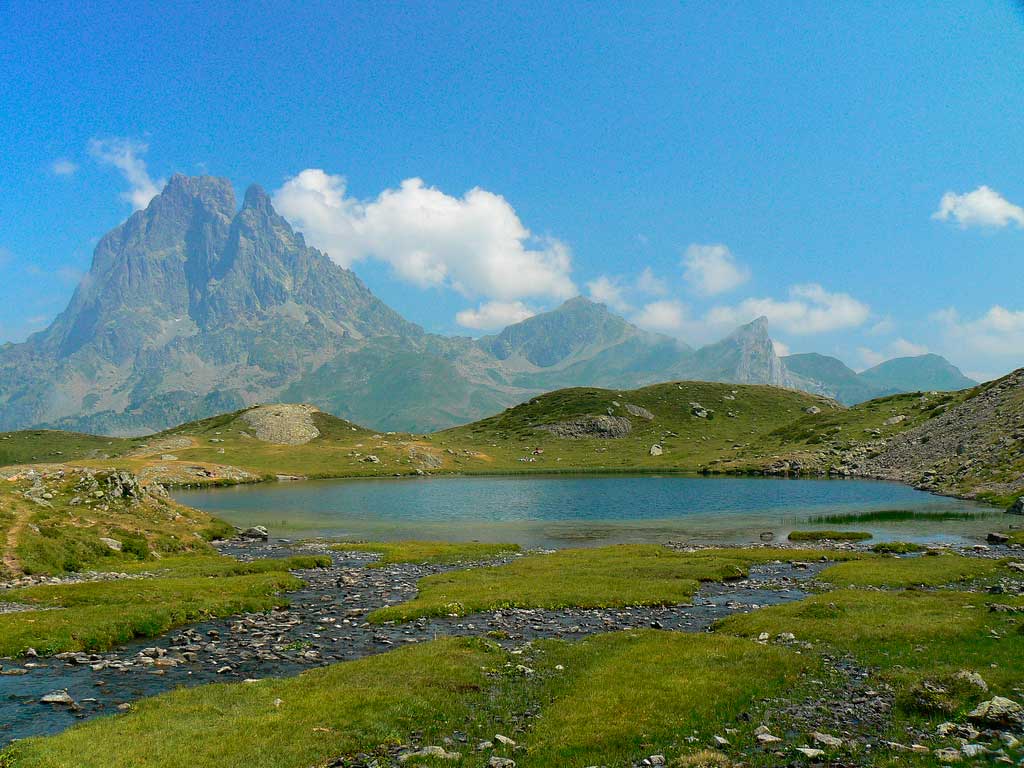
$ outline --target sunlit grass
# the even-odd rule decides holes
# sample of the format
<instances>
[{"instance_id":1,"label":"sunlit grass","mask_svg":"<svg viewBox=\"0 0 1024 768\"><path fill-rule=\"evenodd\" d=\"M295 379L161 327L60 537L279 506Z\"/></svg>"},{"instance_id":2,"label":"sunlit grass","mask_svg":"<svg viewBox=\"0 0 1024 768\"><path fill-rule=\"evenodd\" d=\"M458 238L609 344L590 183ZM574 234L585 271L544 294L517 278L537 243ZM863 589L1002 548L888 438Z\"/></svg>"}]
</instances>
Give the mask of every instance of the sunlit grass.
<instances>
[{"instance_id":1,"label":"sunlit grass","mask_svg":"<svg viewBox=\"0 0 1024 768\"><path fill-rule=\"evenodd\" d=\"M396 542L342 542L332 545L332 549L343 552L348 551L378 553L382 556L369 567L381 567L389 564L406 563L446 565L488 560L520 551L520 546L516 544L501 543L418 541L400 541Z\"/></svg>"}]
</instances>

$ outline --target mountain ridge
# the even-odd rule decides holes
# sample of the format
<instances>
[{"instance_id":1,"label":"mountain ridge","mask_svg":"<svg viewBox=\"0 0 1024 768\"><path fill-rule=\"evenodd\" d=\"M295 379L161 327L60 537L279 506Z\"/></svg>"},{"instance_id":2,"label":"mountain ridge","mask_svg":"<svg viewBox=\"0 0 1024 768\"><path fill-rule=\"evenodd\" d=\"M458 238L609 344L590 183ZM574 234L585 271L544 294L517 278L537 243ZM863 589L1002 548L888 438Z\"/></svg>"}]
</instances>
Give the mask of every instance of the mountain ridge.
<instances>
[{"instance_id":1,"label":"mountain ridge","mask_svg":"<svg viewBox=\"0 0 1024 768\"><path fill-rule=\"evenodd\" d=\"M276 400L307 401L349 419L385 430L429 431L472 421L551 390L572 386L635 387L675 379L762 383L829 394L830 383L811 380L791 371L775 353L765 318L758 318L717 343L694 349L678 339L642 330L599 303L580 297L482 338L431 335L379 300L356 275L313 247L276 210L263 188L251 184L238 205L231 182L220 177L174 175L145 209L136 212L98 241L90 270L54 323L22 343L0 346L0 429L47 427L116 434L140 434L225 411Z\"/></svg>"}]
</instances>

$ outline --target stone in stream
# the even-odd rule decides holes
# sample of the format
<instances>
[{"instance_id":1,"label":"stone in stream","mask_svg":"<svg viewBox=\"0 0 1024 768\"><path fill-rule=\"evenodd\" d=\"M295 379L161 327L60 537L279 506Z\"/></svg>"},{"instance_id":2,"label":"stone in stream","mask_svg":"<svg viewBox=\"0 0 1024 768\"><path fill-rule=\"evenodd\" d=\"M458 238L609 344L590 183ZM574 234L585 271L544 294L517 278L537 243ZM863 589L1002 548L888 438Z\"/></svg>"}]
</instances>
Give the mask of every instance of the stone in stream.
<instances>
[{"instance_id":1,"label":"stone in stream","mask_svg":"<svg viewBox=\"0 0 1024 768\"><path fill-rule=\"evenodd\" d=\"M74 706L75 702L66 689L54 691L44 695L40 699L40 703L59 705Z\"/></svg>"},{"instance_id":2,"label":"stone in stream","mask_svg":"<svg viewBox=\"0 0 1024 768\"><path fill-rule=\"evenodd\" d=\"M267 541L269 538L269 531L263 526L254 526L245 530L240 534L241 538L247 539Z\"/></svg>"},{"instance_id":3,"label":"stone in stream","mask_svg":"<svg viewBox=\"0 0 1024 768\"><path fill-rule=\"evenodd\" d=\"M1024 515L1024 496L1021 496L1016 499L1006 511L1009 514Z\"/></svg>"},{"instance_id":4,"label":"stone in stream","mask_svg":"<svg viewBox=\"0 0 1024 768\"><path fill-rule=\"evenodd\" d=\"M1009 542L1009 536L1005 534L996 532L991 532L987 534L986 539L988 543L995 544L1004 545Z\"/></svg>"}]
</instances>

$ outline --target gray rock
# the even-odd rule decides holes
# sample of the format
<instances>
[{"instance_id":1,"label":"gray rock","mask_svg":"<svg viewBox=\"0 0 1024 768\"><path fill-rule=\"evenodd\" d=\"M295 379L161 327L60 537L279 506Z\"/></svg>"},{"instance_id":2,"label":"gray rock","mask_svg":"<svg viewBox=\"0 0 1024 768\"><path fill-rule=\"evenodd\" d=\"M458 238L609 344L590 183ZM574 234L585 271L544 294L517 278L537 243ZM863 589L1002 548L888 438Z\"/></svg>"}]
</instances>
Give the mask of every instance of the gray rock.
<instances>
[{"instance_id":1,"label":"gray rock","mask_svg":"<svg viewBox=\"0 0 1024 768\"><path fill-rule=\"evenodd\" d=\"M556 437L570 439L579 439L592 437L613 439L627 436L632 431L632 424L628 418L604 415L598 416L585 416L551 424L538 425L536 429L548 432Z\"/></svg>"},{"instance_id":2,"label":"gray rock","mask_svg":"<svg viewBox=\"0 0 1024 768\"><path fill-rule=\"evenodd\" d=\"M663 455L663 447L659 444L655 444L650 447L649 451L649 455L653 457L659 456Z\"/></svg>"},{"instance_id":3,"label":"gray rock","mask_svg":"<svg viewBox=\"0 0 1024 768\"><path fill-rule=\"evenodd\" d=\"M968 714L968 719L983 725L1006 726L1012 727L1024 724L1024 707L1012 700L1001 696L997 696L987 701L983 702Z\"/></svg>"},{"instance_id":4,"label":"gray rock","mask_svg":"<svg viewBox=\"0 0 1024 768\"><path fill-rule=\"evenodd\" d=\"M439 746L426 746L415 752L407 753L399 757L399 761L402 763L414 758L425 758L434 757L439 759L452 761L461 759L461 754L456 752L450 752Z\"/></svg>"},{"instance_id":5,"label":"gray rock","mask_svg":"<svg viewBox=\"0 0 1024 768\"><path fill-rule=\"evenodd\" d=\"M1024 515L1024 496L1019 496L1007 510L1007 514Z\"/></svg>"},{"instance_id":6,"label":"gray rock","mask_svg":"<svg viewBox=\"0 0 1024 768\"><path fill-rule=\"evenodd\" d=\"M655 418L652 412L642 407L630 403L626 403L624 407L626 411L629 415L645 419L649 421L653 420Z\"/></svg>"},{"instance_id":7,"label":"gray rock","mask_svg":"<svg viewBox=\"0 0 1024 768\"><path fill-rule=\"evenodd\" d=\"M63 689L46 694L39 699L41 703L60 705L71 706L75 704L75 702L66 689Z\"/></svg>"},{"instance_id":8,"label":"gray rock","mask_svg":"<svg viewBox=\"0 0 1024 768\"><path fill-rule=\"evenodd\" d=\"M106 545L109 548L114 551L122 552L122 543L116 539L105 537L100 537L99 541Z\"/></svg>"},{"instance_id":9,"label":"gray rock","mask_svg":"<svg viewBox=\"0 0 1024 768\"><path fill-rule=\"evenodd\" d=\"M993 544L1004 545L1009 542L1009 536L998 532L989 532L986 537L987 542Z\"/></svg>"},{"instance_id":10,"label":"gray rock","mask_svg":"<svg viewBox=\"0 0 1024 768\"><path fill-rule=\"evenodd\" d=\"M269 533L267 528L263 526L253 526L243 531L240 535L243 538L247 539L267 541L269 538Z\"/></svg>"}]
</instances>

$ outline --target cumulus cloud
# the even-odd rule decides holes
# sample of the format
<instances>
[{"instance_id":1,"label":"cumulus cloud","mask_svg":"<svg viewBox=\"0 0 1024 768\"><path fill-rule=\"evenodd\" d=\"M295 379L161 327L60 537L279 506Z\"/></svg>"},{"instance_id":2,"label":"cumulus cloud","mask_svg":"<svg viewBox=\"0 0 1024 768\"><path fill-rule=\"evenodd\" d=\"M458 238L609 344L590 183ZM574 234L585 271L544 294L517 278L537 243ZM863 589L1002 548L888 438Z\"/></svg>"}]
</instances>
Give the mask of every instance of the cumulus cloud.
<instances>
[{"instance_id":1,"label":"cumulus cloud","mask_svg":"<svg viewBox=\"0 0 1024 768\"><path fill-rule=\"evenodd\" d=\"M616 278L602 275L586 284L589 295L592 300L605 304L617 312L627 312L631 310L631 306L624 297L624 289L620 281Z\"/></svg>"},{"instance_id":2,"label":"cumulus cloud","mask_svg":"<svg viewBox=\"0 0 1024 768\"><path fill-rule=\"evenodd\" d=\"M522 321L536 315L535 311L519 301L511 302L490 301L482 303L475 309L470 308L457 313L456 320L463 327L480 330L496 330Z\"/></svg>"},{"instance_id":3,"label":"cumulus cloud","mask_svg":"<svg viewBox=\"0 0 1024 768\"><path fill-rule=\"evenodd\" d=\"M973 319L962 318L957 310L950 308L933 314L931 318L942 327L948 341L962 349L969 349L972 353L983 355L988 358L1011 359L1016 363L1024 357L1024 310L1012 310L995 304L982 315Z\"/></svg>"},{"instance_id":4,"label":"cumulus cloud","mask_svg":"<svg viewBox=\"0 0 1024 768\"><path fill-rule=\"evenodd\" d=\"M61 158L52 162L50 166L50 170L54 175L63 176L70 176L76 173L78 169L78 165L72 161L65 158Z\"/></svg>"},{"instance_id":5,"label":"cumulus cloud","mask_svg":"<svg viewBox=\"0 0 1024 768\"><path fill-rule=\"evenodd\" d=\"M534 237L522 223L511 205L501 196L476 187L461 197L453 197L415 177L402 182L398 189L387 189L371 200L361 200L348 196L344 177L309 168L287 181L273 196L274 207L306 234L308 241L343 266L371 257L388 263L400 278L423 287L447 286L466 296L482 296L506 303L534 295L566 300L578 292L571 278L571 255L568 246L555 239Z\"/></svg>"},{"instance_id":6,"label":"cumulus cloud","mask_svg":"<svg viewBox=\"0 0 1024 768\"><path fill-rule=\"evenodd\" d=\"M137 210L145 208L153 197L157 195L166 182L162 179L154 181L149 174L146 164L142 157L148 150L147 143L124 137L99 138L91 139L88 146L89 154L102 164L116 168L130 185L130 189L121 196Z\"/></svg>"},{"instance_id":7,"label":"cumulus cloud","mask_svg":"<svg viewBox=\"0 0 1024 768\"><path fill-rule=\"evenodd\" d=\"M845 293L832 293L814 283L793 286L789 290L789 300L780 300L772 298L749 298L734 306L715 306L708 311L706 321L710 326L722 329L741 325L763 315L767 317L771 326L796 335L814 334L853 328L862 325L870 315L870 307Z\"/></svg>"},{"instance_id":8,"label":"cumulus cloud","mask_svg":"<svg viewBox=\"0 0 1024 768\"><path fill-rule=\"evenodd\" d=\"M668 293L668 289L664 281L655 275L650 267L645 267L637 278L635 285L637 291L653 296L663 296Z\"/></svg>"},{"instance_id":9,"label":"cumulus cloud","mask_svg":"<svg viewBox=\"0 0 1024 768\"><path fill-rule=\"evenodd\" d=\"M684 330L687 320L687 309L682 303L674 300L662 300L645 304L636 315L631 318L634 324L647 330L674 335L678 335Z\"/></svg>"},{"instance_id":10,"label":"cumulus cloud","mask_svg":"<svg viewBox=\"0 0 1024 768\"><path fill-rule=\"evenodd\" d=\"M731 291L746 282L750 277L749 269L738 263L727 246L720 244L691 244L686 250L683 257L684 279L701 295L712 296Z\"/></svg>"},{"instance_id":11,"label":"cumulus cloud","mask_svg":"<svg viewBox=\"0 0 1024 768\"><path fill-rule=\"evenodd\" d=\"M786 344L776 339L772 339L772 343L775 353L779 357L784 357L791 354L791 348Z\"/></svg>"},{"instance_id":12,"label":"cumulus cloud","mask_svg":"<svg viewBox=\"0 0 1024 768\"><path fill-rule=\"evenodd\" d=\"M1013 223L1024 228L1024 208L1008 201L997 191L983 185L968 193L959 194L949 191L942 196L938 210L932 215L933 219L945 221L955 220L962 229L973 226L996 228L1003 228Z\"/></svg>"}]
</instances>

